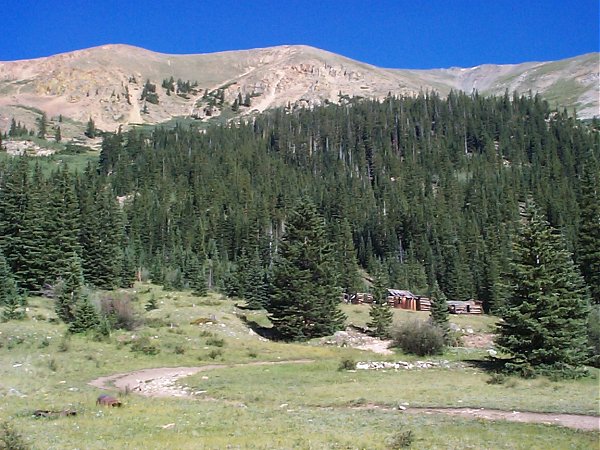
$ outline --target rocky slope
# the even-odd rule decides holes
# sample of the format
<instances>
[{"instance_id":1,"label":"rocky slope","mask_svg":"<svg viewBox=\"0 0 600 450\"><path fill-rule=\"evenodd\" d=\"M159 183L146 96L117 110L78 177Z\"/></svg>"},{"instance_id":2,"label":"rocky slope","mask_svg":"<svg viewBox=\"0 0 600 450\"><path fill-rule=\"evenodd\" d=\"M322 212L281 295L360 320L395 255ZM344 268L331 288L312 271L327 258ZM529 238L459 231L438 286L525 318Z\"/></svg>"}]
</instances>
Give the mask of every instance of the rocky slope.
<instances>
[{"instance_id":1,"label":"rocky slope","mask_svg":"<svg viewBox=\"0 0 600 450\"><path fill-rule=\"evenodd\" d=\"M13 117L32 128L42 110L51 119L62 115L65 122L61 128L79 129L91 117L99 128L109 130L135 123L159 123L175 117L191 117L201 120L220 115L233 117L280 106L299 107L331 102L338 102L350 97L384 98L390 92L396 95L413 95L422 91L435 90L444 95L454 88L468 92L476 89L485 94L502 94L506 91L538 92L552 104L577 110L579 118L599 115L599 53L553 62L495 66L485 65L467 69L403 70L380 68L307 46L284 46L252 50L193 55L166 55L126 45L107 45L99 47L37 59L0 63L0 129L5 130ZM155 88L155 95L143 95L147 79ZM174 80L173 90L162 87L163 80ZM178 91L177 79L190 84Z\"/></svg>"}]
</instances>

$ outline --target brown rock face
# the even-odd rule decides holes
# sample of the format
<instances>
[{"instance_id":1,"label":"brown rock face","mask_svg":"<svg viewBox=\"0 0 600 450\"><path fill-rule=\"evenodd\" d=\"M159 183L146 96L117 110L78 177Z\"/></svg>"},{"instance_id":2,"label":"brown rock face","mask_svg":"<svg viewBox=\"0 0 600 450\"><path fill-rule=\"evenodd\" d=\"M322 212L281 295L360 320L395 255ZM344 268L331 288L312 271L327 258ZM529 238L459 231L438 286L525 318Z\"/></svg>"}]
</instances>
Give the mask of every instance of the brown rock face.
<instances>
[{"instance_id":1,"label":"brown rock face","mask_svg":"<svg viewBox=\"0 0 600 450\"><path fill-rule=\"evenodd\" d=\"M501 95L505 92L538 92L554 106L577 109L579 117L591 117L599 114L598 62L600 55L596 53L554 62L497 66L487 65L466 69L408 70L382 69L308 46L283 46L270 48L196 55L166 55L124 45L107 45L38 59L0 63L0 130L6 130L12 117L33 128L35 119L43 110L51 120L61 115L84 126L91 117L99 129L110 130L136 123L159 123L175 117L192 117L202 120L228 112L227 117L245 115L275 107L309 107L327 102L340 103L353 97L382 98L388 95L413 95L433 89L444 96L452 89L470 92L475 88L484 94ZM156 97L152 98L144 94L147 82L155 86ZM175 89L167 89L162 85L172 77ZM189 82L188 88L179 86L177 80L183 83Z\"/></svg>"}]
</instances>

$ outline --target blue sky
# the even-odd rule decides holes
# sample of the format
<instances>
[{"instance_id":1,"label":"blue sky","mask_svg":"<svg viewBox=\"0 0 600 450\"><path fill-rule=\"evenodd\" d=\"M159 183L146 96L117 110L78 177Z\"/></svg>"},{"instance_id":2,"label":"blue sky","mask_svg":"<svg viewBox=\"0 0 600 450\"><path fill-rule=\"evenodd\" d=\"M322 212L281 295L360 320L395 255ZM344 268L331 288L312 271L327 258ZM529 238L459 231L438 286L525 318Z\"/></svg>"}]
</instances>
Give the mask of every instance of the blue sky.
<instances>
[{"instance_id":1,"label":"blue sky","mask_svg":"<svg viewBox=\"0 0 600 450\"><path fill-rule=\"evenodd\" d=\"M368 1L344 0L301 1L297 0L205 1L71 0L8 0L0 10L0 61L32 58L110 43L126 43L165 53L203 53L287 44L307 44L379 66L397 68L469 67L485 63L501 64L560 59L599 50L599 0L444 0L374 0Z\"/></svg>"}]
</instances>

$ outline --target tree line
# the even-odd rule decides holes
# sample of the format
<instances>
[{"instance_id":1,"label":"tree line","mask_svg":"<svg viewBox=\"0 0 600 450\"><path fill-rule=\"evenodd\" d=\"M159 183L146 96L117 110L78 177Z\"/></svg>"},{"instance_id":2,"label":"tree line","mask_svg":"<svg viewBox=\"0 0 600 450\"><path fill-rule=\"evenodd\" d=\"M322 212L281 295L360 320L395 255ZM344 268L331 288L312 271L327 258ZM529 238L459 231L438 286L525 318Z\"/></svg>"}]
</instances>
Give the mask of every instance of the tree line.
<instances>
[{"instance_id":1,"label":"tree line","mask_svg":"<svg viewBox=\"0 0 600 450\"><path fill-rule=\"evenodd\" d=\"M86 283L102 288L130 285L136 272L170 288L218 289L247 299L256 307L266 306L276 295L276 260L285 248L285 234L302 198L313 206L330 252L328 269L338 291L350 293L367 290L362 273L376 274L390 286L424 295L439 292L449 300L480 299L486 311L501 312L508 296L505 275L512 271L511 263L525 203L536 203L547 223L559 231L595 303L600 303L599 171L599 123L584 124L563 112L553 111L537 96L508 95L492 97L452 92L446 99L432 93L400 98L391 96L381 101L351 100L347 103L294 111L284 109L201 131L191 126L157 127L149 131L135 130L104 134L99 161L78 175L63 168L47 176L26 157L3 161L0 167L0 248L19 287L34 291L62 277L72 261L78 260Z\"/></svg>"}]
</instances>

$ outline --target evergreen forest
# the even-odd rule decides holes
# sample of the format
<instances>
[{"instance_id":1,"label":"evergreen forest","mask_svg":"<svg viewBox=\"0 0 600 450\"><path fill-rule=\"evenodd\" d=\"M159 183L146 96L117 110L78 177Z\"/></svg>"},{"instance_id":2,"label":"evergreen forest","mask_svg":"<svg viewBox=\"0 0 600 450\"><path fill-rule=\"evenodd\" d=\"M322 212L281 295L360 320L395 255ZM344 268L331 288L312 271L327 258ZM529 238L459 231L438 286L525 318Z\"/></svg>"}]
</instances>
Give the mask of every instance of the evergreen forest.
<instances>
[{"instance_id":1,"label":"evergreen forest","mask_svg":"<svg viewBox=\"0 0 600 450\"><path fill-rule=\"evenodd\" d=\"M365 280L385 280L389 288L406 289L425 296L435 291L449 300L481 299L487 312L497 312L504 306L514 244L526 205L535 203L549 224L560 232L566 248L583 277L594 303L600 303L600 166L599 123L584 123L561 111L552 111L540 97L509 95L494 97L452 92L446 99L432 93L406 98L389 97L381 101L352 99L345 104L294 110L284 108L233 123L200 129L189 124L104 134L99 160L79 173L63 167L48 173L35 158L17 157L0 161L0 251L20 291L38 292L74 276L101 290L129 286L139 276L171 289L218 290L247 300L254 307L267 306L276 293L283 265L277 263L278 253L292 251L284 239L291 220L294 229L301 220L290 215L307 210L307 220L327 245L327 285L321 289L329 295L367 291Z\"/></svg>"}]
</instances>

